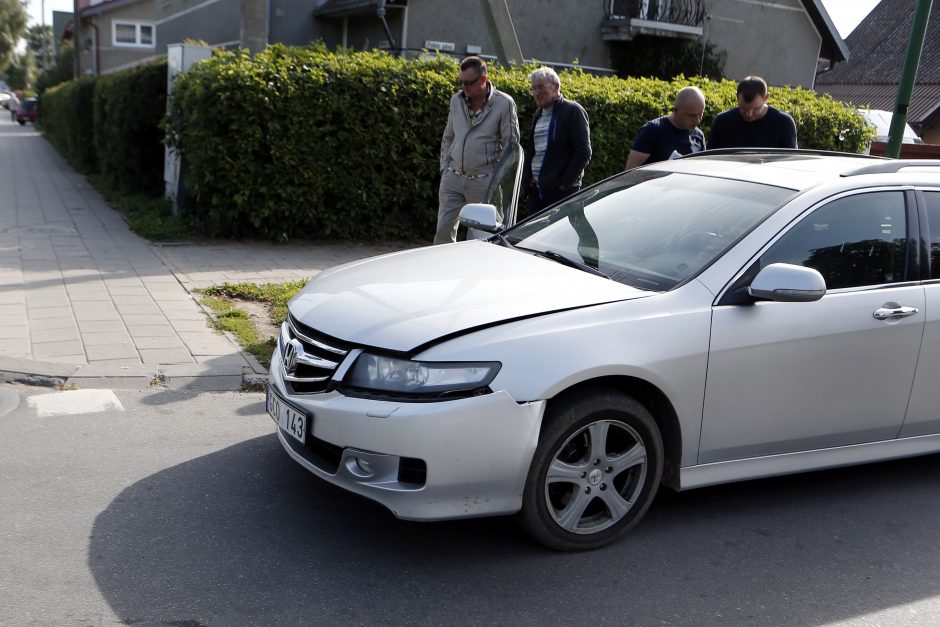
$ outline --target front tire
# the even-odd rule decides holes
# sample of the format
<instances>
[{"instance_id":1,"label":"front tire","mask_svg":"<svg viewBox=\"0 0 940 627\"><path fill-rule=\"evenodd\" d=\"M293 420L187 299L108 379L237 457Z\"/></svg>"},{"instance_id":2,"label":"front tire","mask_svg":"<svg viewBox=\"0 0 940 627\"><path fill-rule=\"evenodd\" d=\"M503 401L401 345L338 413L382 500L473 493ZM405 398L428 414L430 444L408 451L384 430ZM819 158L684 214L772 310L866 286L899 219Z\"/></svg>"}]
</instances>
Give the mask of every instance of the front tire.
<instances>
[{"instance_id":1,"label":"front tire","mask_svg":"<svg viewBox=\"0 0 940 627\"><path fill-rule=\"evenodd\" d=\"M664 455L661 435L654 419L645 407L630 396L613 390L595 388L582 391L551 407L546 418L525 486L522 511L517 515L522 525L531 536L550 548L569 551L599 548L616 540L638 522L653 500L661 479Z\"/></svg>"}]
</instances>

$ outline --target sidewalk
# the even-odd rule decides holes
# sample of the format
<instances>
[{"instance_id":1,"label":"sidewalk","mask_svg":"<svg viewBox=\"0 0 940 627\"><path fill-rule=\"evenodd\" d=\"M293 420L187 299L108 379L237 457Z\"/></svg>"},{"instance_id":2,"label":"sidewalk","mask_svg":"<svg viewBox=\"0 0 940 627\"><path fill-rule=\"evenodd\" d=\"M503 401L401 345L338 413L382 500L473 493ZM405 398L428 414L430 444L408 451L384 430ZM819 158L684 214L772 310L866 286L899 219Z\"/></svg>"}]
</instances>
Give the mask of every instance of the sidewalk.
<instances>
[{"instance_id":1,"label":"sidewalk","mask_svg":"<svg viewBox=\"0 0 940 627\"><path fill-rule=\"evenodd\" d=\"M143 388L157 382L171 387L207 390L241 388L243 375L264 375L256 361L238 348L232 340L208 327L208 317L189 291L226 282L278 282L310 278L327 267L397 249L391 246L361 246L219 242L167 245L152 244L131 232L120 214L111 209L83 177L72 170L32 125L19 126L0 114L0 381L15 381L39 384Z\"/></svg>"}]
</instances>

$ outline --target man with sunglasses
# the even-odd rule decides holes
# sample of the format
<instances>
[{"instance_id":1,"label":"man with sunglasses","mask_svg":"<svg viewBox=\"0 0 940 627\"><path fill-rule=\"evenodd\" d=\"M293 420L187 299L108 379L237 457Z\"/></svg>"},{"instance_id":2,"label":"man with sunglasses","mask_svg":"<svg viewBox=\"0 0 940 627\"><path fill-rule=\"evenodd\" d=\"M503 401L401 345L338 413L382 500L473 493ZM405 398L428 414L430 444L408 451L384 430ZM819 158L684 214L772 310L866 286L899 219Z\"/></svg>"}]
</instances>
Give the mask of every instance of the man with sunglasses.
<instances>
[{"instance_id":1,"label":"man with sunglasses","mask_svg":"<svg viewBox=\"0 0 940 627\"><path fill-rule=\"evenodd\" d=\"M504 148L512 142L519 142L519 129L515 102L506 94L495 89L487 78L485 60L472 55L461 62L458 83L461 88L451 99L447 123L443 134L440 159L441 179L439 191L439 212L434 244L455 242L460 209L466 204L483 201L488 186L497 167Z\"/></svg>"}]
</instances>

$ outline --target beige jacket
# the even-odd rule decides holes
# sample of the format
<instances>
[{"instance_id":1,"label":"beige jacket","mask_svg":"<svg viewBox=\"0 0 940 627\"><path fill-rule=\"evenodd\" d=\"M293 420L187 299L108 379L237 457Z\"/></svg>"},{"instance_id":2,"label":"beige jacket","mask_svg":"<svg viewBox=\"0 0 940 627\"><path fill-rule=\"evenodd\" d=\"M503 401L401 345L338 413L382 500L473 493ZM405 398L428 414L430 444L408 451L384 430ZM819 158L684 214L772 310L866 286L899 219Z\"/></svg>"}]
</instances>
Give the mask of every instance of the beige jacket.
<instances>
[{"instance_id":1,"label":"beige jacket","mask_svg":"<svg viewBox=\"0 0 940 627\"><path fill-rule=\"evenodd\" d=\"M448 118L441 145L440 166L441 171L449 167L463 174L474 175L494 172L503 150L511 142L519 142L519 127L515 102L511 97L489 85L489 94L478 117L471 125L467 101L462 91L457 93L451 98Z\"/></svg>"}]
</instances>

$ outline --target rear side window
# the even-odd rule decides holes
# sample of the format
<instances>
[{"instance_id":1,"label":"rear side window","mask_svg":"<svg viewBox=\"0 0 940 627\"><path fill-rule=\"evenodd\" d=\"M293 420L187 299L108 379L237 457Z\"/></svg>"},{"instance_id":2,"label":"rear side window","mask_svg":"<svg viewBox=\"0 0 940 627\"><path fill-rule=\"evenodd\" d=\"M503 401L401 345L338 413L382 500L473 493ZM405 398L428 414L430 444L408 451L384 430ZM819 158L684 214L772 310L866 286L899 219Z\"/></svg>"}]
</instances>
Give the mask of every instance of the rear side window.
<instances>
[{"instance_id":1,"label":"rear side window","mask_svg":"<svg viewBox=\"0 0 940 627\"><path fill-rule=\"evenodd\" d=\"M940 279L940 192L929 192L924 194L926 201L926 210L928 223L928 227L930 234L930 279Z\"/></svg>"},{"instance_id":2,"label":"rear side window","mask_svg":"<svg viewBox=\"0 0 940 627\"><path fill-rule=\"evenodd\" d=\"M761 258L761 267L778 262L807 266L816 269L823 275L828 289L834 289L895 283L905 280L907 241L906 207L903 192L890 191L859 194L836 200L818 209L799 223L772 246ZM940 210L936 221L940 227Z\"/></svg>"}]
</instances>

